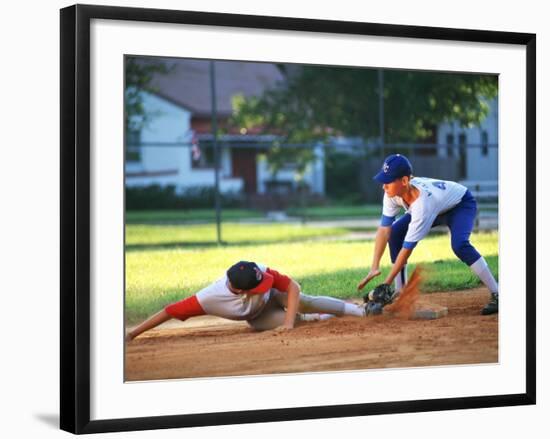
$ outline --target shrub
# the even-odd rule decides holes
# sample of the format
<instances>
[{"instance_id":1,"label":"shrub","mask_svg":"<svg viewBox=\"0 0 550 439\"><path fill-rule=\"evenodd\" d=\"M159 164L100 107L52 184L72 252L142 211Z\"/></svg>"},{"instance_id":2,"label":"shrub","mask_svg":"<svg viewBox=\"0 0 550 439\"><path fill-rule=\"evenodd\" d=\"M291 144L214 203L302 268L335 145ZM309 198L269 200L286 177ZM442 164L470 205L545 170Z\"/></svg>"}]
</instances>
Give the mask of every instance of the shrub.
<instances>
[{"instance_id":1,"label":"shrub","mask_svg":"<svg viewBox=\"0 0 550 439\"><path fill-rule=\"evenodd\" d=\"M183 209L200 208L213 208L215 204L215 193L214 188L199 186L186 188L178 193L174 185L162 186L156 184L142 187L126 187L126 210L133 210ZM221 203L223 207L242 207L244 203L243 195L233 192L221 194Z\"/></svg>"},{"instance_id":2,"label":"shrub","mask_svg":"<svg viewBox=\"0 0 550 439\"><path fill-rule=\"evenodd\" d=\"M325 171L326 194L333 200L337 200L345 204L356 204L362 202L362 197L359 180L360 166L361 161L358 155L333 151L326 154Z\"/></svg>"}]
</instances>

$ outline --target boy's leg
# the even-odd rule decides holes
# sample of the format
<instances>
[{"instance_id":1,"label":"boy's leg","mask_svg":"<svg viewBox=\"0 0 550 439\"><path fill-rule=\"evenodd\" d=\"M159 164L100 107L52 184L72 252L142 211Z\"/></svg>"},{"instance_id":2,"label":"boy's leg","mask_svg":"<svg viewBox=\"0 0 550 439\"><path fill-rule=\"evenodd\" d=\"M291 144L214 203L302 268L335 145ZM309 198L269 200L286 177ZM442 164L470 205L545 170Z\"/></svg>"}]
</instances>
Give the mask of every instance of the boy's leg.
<instances>
[{"instance_id":1,"label":"boy's leg","mask_svg":"<svg viewBox=\"0 0 550 439\"><path fill-rule=\"evenodd\" d=\"M407 269L407 265L405 264L399 274L395 277L394 282L394 283L395 290L398 294L406 284L408 279Z\"/></svg>"},{"instance_id":2,"label":"boy's leg","mask_svg":"<svg viewBox=\"0 0 550 439\"><path fill-rule=\"evenodd\" d=\"M269 330L283 325L285 320L286 312L284 308L275 299L273 289L271 296L268 302L260 314L255 318L246 322L253 328L259 331Z\"/></svg>"},{"instance_id":3,"label":"boy's leg","mask_svg":"<svg viewBox=\"0 0 550 439\"><path fill-rule=\"evenodd\" d=\"M285 320L286 312L286 299L287 295L274 290L270 299L259 316L247 322L251 327L259 331L269 330L283 325ZM299 309L300 313L296 317L296 324L300 324L300 322L315 321L324 320L335 315L328 313L325 311L316 311L314 315L309 311L304 311L305 308ZM333 309L333 306L326 306L328 304L323 300L325 306L320 306L324 309Z\"/></svg>"},{"instance_id":4,"label":"boy's leg","mask_svg":"<svg viewBox=\"0 0 550 439\"><path fill-rule=\"evenodd\" d=\"M391 262L394 263L402 247L411 219L411 214L405 214L393 223L390 236L388 243L390 251ZM407 282L407 265L405 265L401 271L396 277L394 281L396 293L398 292L404 287Z\"/></svg>"},{"instance_id":5,"label":"boy's leg","mask_svg":"<svg viewBox=\"0 0 550 439\"><path fill-rule=\"evenodd\" d=\"M462 202L455 208L448 213L447 223L451 232L451 244L453 251L459 259L469 266L472 271L476 274L489 290L491 294L491 301L483 308L482 313L487 315L498 312L498 285L491 272L486 261L479 253L471 243L469 239L474 226L477 208L475 201L472 198L470 201Z\"/></svg>"},{"instance_id":6,"label":"boy's leg","mask_svg":"<svg viewBox=\"0 0 550 439\"><path fill-rule=\"evenodd\" d=\"M338 316L348 315L359 316L365 316L364 306L346 302L340 299L327 296L313 296L300 293L298 309L300 313L311 313L330 314ZM287 301L287 294L276 292L274 296L275 300L283 307L286 307Z\"/></svg>"}]
</instances>

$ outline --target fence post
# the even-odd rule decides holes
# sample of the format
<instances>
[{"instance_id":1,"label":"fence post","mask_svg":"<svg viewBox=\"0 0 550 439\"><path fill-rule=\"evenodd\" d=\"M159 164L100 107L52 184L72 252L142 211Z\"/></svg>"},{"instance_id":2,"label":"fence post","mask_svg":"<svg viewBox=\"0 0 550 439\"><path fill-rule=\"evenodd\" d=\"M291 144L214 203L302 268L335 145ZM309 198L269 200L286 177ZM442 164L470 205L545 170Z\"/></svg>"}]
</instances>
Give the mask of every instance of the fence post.
<instances>
[{"instance_id":1,"label":"fence post","mask_svg":"<svg viewBox=\"0 0 550 439\"><path fill-rule=\"evenodd\" d=\"M214 149L215 197L217 241L218 245L222 243L221 232L221 204L220 199L219 176L220 159L219 146L217 140L217 107L215 81L215 70L214 61L210 61L210 78L212 118L213 147Z\"/></svg>"}]
</instances>

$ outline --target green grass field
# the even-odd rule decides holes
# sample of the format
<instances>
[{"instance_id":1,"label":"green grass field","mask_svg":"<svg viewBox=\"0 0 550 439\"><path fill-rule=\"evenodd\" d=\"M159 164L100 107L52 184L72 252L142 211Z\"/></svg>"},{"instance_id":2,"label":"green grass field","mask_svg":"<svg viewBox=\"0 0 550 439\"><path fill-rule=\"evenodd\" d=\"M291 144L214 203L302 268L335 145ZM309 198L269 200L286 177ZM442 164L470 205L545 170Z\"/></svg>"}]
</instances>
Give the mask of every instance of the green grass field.
<instances>
[{"instance_id":1,"label":"green grass field","mask_svg":"<svg viewBox=\"0 0 550 439\"><path fill-rule=\"evenodd\" d=\"M287 210L287 215L292 216L300 217L304 216L309 220L321 220L343 218L378 218L381 214L381 205L364 205L362 206L333 206L309 207L304 209L298 208L291 208Z\"/></svg>"},{"instance_id":2,"label":"green grass field","mask_svg":"<svg viewBox=\"0 0 550 439\"><path fill-rule=\"evenodd\" d=\"M211 222L215 221L216 213L214 209L191 209L187 210L162 210L140 211L126 211L126 224L176 224L188 222ZM227 221L263 217L263 212L252 209L222 209L222 220Z\"/></svg>"},{"instance_id":3,"label":"green grass field","mask_svg":"<svg viewBox=\"0 0 550 439\"><path fill-rule=\"evenodd\" d=\"M323 228L307 226L274 224L247 226L236 224L223 224L223 239L229 244L218 247L212 243L215 238L215 225L158 226L128 225L126 229L127 246L126 257L126 318L128 323L134 323L159 310L166 305L191 295L223 275L227 267L240 260L250 260L263 263L293 277L300 283L305 294L328 295L343 298L357 297L356 285L366 273L370 264L373 247L373 241L346 241L346 230L339 228ZM416 264L423 264L427 269L423 292L471 288L479 285L479 281L464 264L459 261L451 251L448 234L435 234L424 239L416 248L410 260L410 273ZM472 242L488 261L493 272L498 276L498 247L497 232L472 234ZM386 253L383 260L382 280L389 268L389 258Z\"/></svg>"},{"instance_id":4,"label":"green grass field","mask_svg":"<svg viewBox=\"0 0 550 439\"><path fill-rule=\"evenodd\" d=\"M215 221L215 209L190 209L188 210L163 210L141 211L128 211L126 214L126 224L176 224L198 222L211 222ZM295 208L290 208L285 212L292 217L301 217L305 216L308 220L322 220L340 218L354 218L361 217L365 218L374 217L379 217L381 210L381 206L377 205L366 205L364 206L334 206L310 207L305 209ZM264 217L265 213L259 210L251 209L246 209L224 208L222 211L222 221L233 221Z\"/></svg>"},{"instance_id":5,"label":"green grass field","mask_svg":"<svg viewBox=\"0 0 550 439\"><path fill-rule=\"evenodd\" d=\"M143 224L147 225L158 224L172 224L195 223L199 222L210 223L215 221L215 209L191 209L187 210L162 210L140 211L126 211L126 224ZM336 206L327 206L300 208L290 208L286 210L287 216L300 218L304 217L309 221L325 220L345 218L378 218L381 214L381 205L369 204L356 206L352 205ZM222 221L237 221L265 217L265 213L259 210L251 209L246 209L224 208L222 211ZM493 205L485 206L480 204L479 209L486 212L498 210Z\"/></svg>"},{"instance_id":6,"label":"green grass field","mask_svg":"<svg viewBox=\"0 0 550 439\"><path fill-rule=\"evenodd\" d=\"M126 227L126 251L192 247L197 248L205 248L217 246L217 238L216 227L211 224L195 224L191 225L130 225ZM317 238L327 236L339 236L347 233L346 228L325 228L286 224L246 224L224 223L222 227L222 241L230 246L235 245L243 246L276 243L285 243Z\"/></svg>"}]
</instances>

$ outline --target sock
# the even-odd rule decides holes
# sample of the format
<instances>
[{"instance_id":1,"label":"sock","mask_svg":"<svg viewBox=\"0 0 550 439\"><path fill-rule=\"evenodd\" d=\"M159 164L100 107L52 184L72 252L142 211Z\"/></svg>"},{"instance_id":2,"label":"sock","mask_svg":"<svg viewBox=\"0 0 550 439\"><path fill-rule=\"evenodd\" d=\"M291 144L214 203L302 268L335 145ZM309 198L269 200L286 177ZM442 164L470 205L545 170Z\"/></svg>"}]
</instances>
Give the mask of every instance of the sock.
<instances>
[{"instance_id":1,"label":"sock","mask_svg":"<svg viewBox=\"0 0 550 439\"><path fill-rule=\"evenodd\" d=\"M395 290L396 292L400 292L407 282L408 277L407 276L407 265L404 265L402 269L395 278L394 281Z\"/></svg>"},{"instance_id":2,"label":"sock","mask_svg":"<svg viewBox=\"0 0 550 439\"><path fill-rule=\"evenodd\" d=\"M470 266L471 270L476 274L489 290L492 294L498 294L498 285L496 281L491 273L487 263L483 257L481 257Z\"/></svg>"},{"instance_id":3,"label":"sock","mask_svg":"<svg viewBox=\"0 0 550 439\"><path fill-rule=\"evenodd\" d=\"M353 303L350 303L346 302L344 306L344 315L349 315L363 317L361 316L365 316L365 311L364 307Z\"/></svg>"},{"instance_id":4,"label":"sock","mask_svg":"<svg viewBox=\"0 0 550 439\"><path fill-rule=\"evenodd\" d=\"M336 316L333 315L331 314L319 314L319 320L322 321L327 320Z\"/></svg>"},{"instance_id":5,"label":"sock","mask_svg":"<svg viewBox=\"0 0 550 439\"><path fill-rule=\"evenodd\" d=\"M335 316L331 314L321 313L307 313L303 314L298 314L299 317L301 321L307 322L316 321L321 321L329 319L335 317Z\"/></svg>"}]
</instances>

